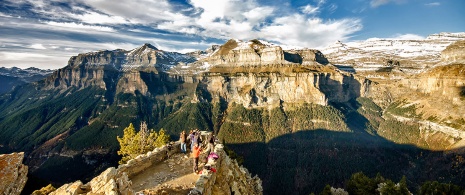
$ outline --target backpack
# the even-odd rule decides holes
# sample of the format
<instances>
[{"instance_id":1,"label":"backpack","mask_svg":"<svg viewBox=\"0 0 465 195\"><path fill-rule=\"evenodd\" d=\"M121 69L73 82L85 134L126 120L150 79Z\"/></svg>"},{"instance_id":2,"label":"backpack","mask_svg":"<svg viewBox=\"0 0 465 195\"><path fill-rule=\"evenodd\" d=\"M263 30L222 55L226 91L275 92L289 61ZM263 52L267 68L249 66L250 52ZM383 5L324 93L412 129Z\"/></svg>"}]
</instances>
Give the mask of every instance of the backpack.
<instances>
[{"instance_id":1,"label":"backpack","mask_svg":"<svg viewBox=\"0 0 465 195\"><path fill-rule=\"evenodd\" d=\"M214 152L211 152L208 157L209 159L213 159L216 160L220 157Z\"/></svg>"}]
</instances>

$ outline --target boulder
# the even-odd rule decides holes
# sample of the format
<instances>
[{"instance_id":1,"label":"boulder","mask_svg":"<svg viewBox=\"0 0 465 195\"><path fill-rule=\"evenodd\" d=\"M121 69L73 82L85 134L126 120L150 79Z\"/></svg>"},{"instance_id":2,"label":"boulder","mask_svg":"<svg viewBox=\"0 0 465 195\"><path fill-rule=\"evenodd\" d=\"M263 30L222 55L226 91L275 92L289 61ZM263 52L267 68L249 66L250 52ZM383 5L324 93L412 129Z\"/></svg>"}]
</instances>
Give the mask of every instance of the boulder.
<instances>
[{"instance_id":1,"label":"boulder","mask_svg":"<svg viewBox=\"0 0 465 195\"><path fill-rule=\"evenodd\" d=\"M5 154L0 155L0 194L19 195L24 187L26 183L27 179L28 167L23 164L22 163L24 156L24 151L19 153Z\"/></svg>"}]
</instances>

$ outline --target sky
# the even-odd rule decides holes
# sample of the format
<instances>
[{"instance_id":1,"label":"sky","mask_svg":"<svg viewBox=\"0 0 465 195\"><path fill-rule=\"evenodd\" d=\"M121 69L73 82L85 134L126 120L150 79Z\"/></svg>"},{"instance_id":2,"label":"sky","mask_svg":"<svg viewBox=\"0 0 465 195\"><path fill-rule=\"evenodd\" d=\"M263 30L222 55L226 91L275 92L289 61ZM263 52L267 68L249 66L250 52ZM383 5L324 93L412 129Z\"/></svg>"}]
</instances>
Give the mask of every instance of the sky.
<instances>
[{"instance_id":1,"label":"sky","mask_svg":"<svg viewBox=\"0 0 465 195\"><path fill-rule=\"evenodd\" d=\"M130 50L149 42L160 50L186 52L205 49L214 44L222 44L231 38L243 40L260 39L280 45L313 48L322 48L337 41L352 41L377 38L423 39L431 34L443 32L465 32L465 0L459 0L277 0L273 1L265 0L0 0L0 67L18 67L22 68L35 67L43 69L56 69L64 67L71 56L92 51L122 49Z\"/></svg>"}]
</instances>

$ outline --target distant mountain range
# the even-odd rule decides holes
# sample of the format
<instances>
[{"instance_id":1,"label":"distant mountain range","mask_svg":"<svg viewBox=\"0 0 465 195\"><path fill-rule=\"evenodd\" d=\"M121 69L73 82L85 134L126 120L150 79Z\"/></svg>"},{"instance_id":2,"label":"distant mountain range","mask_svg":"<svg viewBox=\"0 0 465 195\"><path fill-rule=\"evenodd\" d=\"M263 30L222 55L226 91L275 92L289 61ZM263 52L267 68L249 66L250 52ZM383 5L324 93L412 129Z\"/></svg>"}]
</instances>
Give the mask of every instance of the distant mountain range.
<instances>
[{"instance_id":1,"label":"distant mountain range","mask_svg":"<svg viewBox=\"0 0 465 195\"><path fill-rule=\"evenodd\" d=\"M439 33L430 35L426 39L416 40L407 40L385 39L376 38L360 41L356 41L344 43L339 41L321 50L322 53L335 65L345 67L349 67L353 70L358 72L373 71L395 65L401 65L402 70L406 73L417 73L428 67L434 66L441 62L441 52L449 45L460 40L465 40L465 33Z\"/></svg>"},{"instance_id":2,"label":"distant mountain range","mask_svg":"<svg viewBox=\"0 0 465 195\"><path fill-rule=\"evenodd\" d=\"M289 49L260 40L243 41L232 39L220 46L213 46L207 50L183 54L160 50L149 44L130 50L105 50L80 54L70 58L68 65L37 81L17 86L0 96L0 152L25 151L32 176L50 182L59 183L88 179L118 161L116 136L121 136L124 128L133 123L137 128L141 121L147 121L148 127L158 130L163 127L175 141L181 131L195 128L215 132L220 140L242 157L248 170L262 178L265 194L306 194L319 191L327 184L338 187L355 172L362 171L372 177L378 172L387 177L397 180L403 175L413 179L408 184L413 187L427 180L437 180L459 184L465 183L465 161L461 160L465 143L465 68L463 48L465 44L463 33L442 33L423 40L369 40L352 43L340 43L320 51L306 48Z\"/></svg>"},{"instance_id":3,"label":"distant mountain range","mask_svg":"<svg viewBox=\"0 0 465 195\"><path fill-rule=\"evenodd\" d=\"M30 67L32 68L22 69L15 67L10 68L0 67L0 94L2 94L11 90L15 86L37 81L41 80L47 77L52 74L54 70L44 70L36 68Z\"/></svg>"}]
</instances>

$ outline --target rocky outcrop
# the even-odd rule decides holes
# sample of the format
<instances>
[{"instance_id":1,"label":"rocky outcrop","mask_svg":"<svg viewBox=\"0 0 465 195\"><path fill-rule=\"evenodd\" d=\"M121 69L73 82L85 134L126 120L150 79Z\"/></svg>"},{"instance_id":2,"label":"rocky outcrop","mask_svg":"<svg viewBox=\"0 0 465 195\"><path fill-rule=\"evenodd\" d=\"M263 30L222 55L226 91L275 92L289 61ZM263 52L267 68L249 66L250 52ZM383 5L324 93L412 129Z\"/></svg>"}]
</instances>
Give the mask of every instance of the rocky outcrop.
<instances>
[{"instance_id":1,"label":"rocky outcrop","mask_svg":"<svg viewBox=\"0 0 465 195\"><path fill-rule=\"evenodd\" d=\"M310 103L326 105L330 102L345 102L354 98L366 96L370 89L371 81L366 79L349 74L345 74L337 72L325 72L318 73L310 72L294 73L239 73L233 76L227 75L211 75L205 78L203 82L205 83L206 89L213 99L223 99L229 102L235 102L243 105L246 107L256 107L271 106L283 103Z\"/></svg>"},{"instance_id":2,"label":"rocky outcrop","mask_svg":"<svg viewBox=\"0 0 465 195\"><path fill-rule=\"evenodd\" d=\"M439 66L431 69L423 73L400 81L401 84L413 90L420 92L424 94L436 94L443 99L447 99L452 101L452 103L458 103L463 95L463 89L465 85L465 65L448 65L446 66Z\"/></svg>"},{"instance_id":3,"label":"rocky outcrop","mask_svg":"<svg viewBox=\"0 0 465 195\"><path fill-rule=\"evenodd\" d=\"M34 195L47 195L55 191L57 189L50 184L38 190L36 190L31 194Z\"/></svg>"},{"instance_id":4,"label":"rocky outcrop","mask_svg":"<svg viewBox=\"0 0 465 195\"><path fill-rule=\"evenodd\" d=\"M92 195L103 194L113 194L130 195L135 194L130 178L146 170L150 167L161 163L170 156L180 152L179 141L153 150L146 154L140 155L117 168L111 167L106 170L86 184L84 184L80 181L63 185L55 191L50 194L55 195L67 194L71 195L84 194ZM238 165L236 161L229 158L224 150L222 144L217 144L214 150L220 157L218 160L214 161L211 158L207 164L216 169L218 171L214 173L204 170L190 193L191 194L262 194L262 188L261 181L257 176L253 177L244 167Z\"/></svg>"},{"instance_id":5,"label":"rocky outcrop","mask_svg":"<svg viewBox=\"0 0 465 195\"><path fill-rule=\"evenodd\" d=\"M86 184L84 184L80 181L68 184L62 186L52 193L52 195L71 194L69 195L80 194L86 194L90 195L101 194L115 194L130 195L135 194L131 186L132 186L131 177L143 171L147 168L163 161L168 158L168 156L180 151L179 143L175 143L169 146L167 145L144 154L138 156L134 159L130 160L125 164L118 166L118 168L111 167L106 170Z\"/></svg>"},{"instance_id":6,"label":"rocky outcrop","mask_svg":"<svg viewBox=\"0 0 465 195\"><path fill-rule=\"evenodd\" d=\"M68 184L65 184L59 188L49 194L50 195L76 195L81 194L84 192L81 188L82 184L83 185L81 181L76 181L76 182Z\"/></svg>"},{"instance_id":7,"label":"rocky outcrop","mask_svg":"<svg viewBox=\"0 0 465 195\"><path fill-rule=\"evenodd\" d=\"M16 195L20 194L27 181L27 177L28 167L22 164L24 156L23 152L19 153L5 154L0 154L0 194Z\"/></svg>"},{"instance_id":8,"label":"rocky outcrop","mask_svg":"<svg viewBox=\"0 0 465 195\"><path fill-rule=\"evenodd\" d=\"M262 181L256 176L252 177L248 170L243 167L238 165L238 163L227 156L222 144L218 144L213 151L220 157L215 161L210 159L206 166L209 165L216 170L216 172L208 171L207 169L203 169L200 177L196 183L194 189L191 190L189 194L192 195L203 194L207 195L216 194L226 194L244 195L251 194L258 195L263 194Z\"/></svg>"},{"instance_id":9,"label":"rocky outcrop","mask_svg":"<svg viewBox=\"0 0 465 195\"><path fill-rule=\"evenodd\" d=\"M448 46L446 49L442 51L441 56L441 57L443 61L451 63L452 62L460 62L464 63L465 61L465 40L461 40L463 41L458 41Z\"/></svg>"},{"instance_id":10,"label":"rocky outcrop","mask_svg":"<svg viewBox=\"0 0 465 195\"><path fill-rule=\"evenodd\" d=\"M256 40L245 42L238 40L231 39L223 45L209 57L199 61L201 62L210 64L214 66L231 67L246 67L269 66L298 65L328 64L328 62L322 53L316 50L305 49L299 50L293 50L285 51L280 47L264 41Z\"/></svg>"},{"instance_id":11,"label":"rocky outcrop","mask_svg":"<svg viewBox=\"0 0 465 195\"><path fill-rule=\"evenodd\" d=\"M106 67L89 67L84 66L80 67L66 67L55 72L51 76L44 80L44 90L65 90L71 87L81 88L92 87L97 87L103 89L111 89L111 85L115 85L112 83L118 78L120 73L114 68Z\"/></svg>"}]
</instances>

